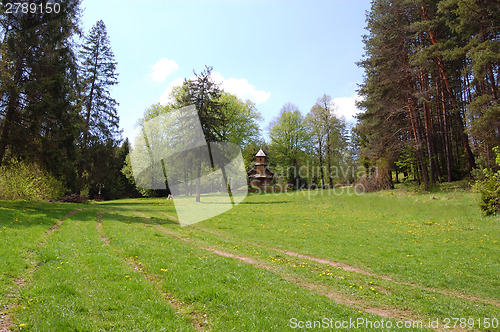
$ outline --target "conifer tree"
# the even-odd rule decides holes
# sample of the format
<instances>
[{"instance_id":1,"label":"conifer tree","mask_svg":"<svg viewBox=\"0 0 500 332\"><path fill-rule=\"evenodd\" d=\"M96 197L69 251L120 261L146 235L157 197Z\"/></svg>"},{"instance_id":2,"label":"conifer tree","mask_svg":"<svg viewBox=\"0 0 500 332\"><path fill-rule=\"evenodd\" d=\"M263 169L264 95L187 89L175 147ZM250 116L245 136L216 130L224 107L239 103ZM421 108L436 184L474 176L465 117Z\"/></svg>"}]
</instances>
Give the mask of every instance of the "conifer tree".
<instances>
[{"instance_id":1,"label":"conifer tree","mask_svg":"<svg viewBox=\"0 0 500 332\"><path fill-rule=\"evenodd\" d=\"M84 40L80 54L81 58L81 100L83 124L81 139L81 150L79 168L80 179L79 183L80 189L86 188L90 190L98 179L102 182L106 180L102 178L106 173L100 169L107 163L107 157L98 151L112 151L114 147L118 145L120 139L119 120L117 113L118 104L115 99L111 97L110 88L117 83L116 63L110 44L105 24L101 19L92 28Z\"/></svg>"},{"instance_id":2,"label":"conifer tree","mask_svg":"<svg viewBox=\"0 0 500 332\"><path fill-rule=\"evenodd\" d=\"M56 5L61 9L56 12L10 12L0 9L0 34L1 38L0 55L0 166L5 160L5 156L20 157L40 164L56 176L62 178L70 188L75 160L75 142L78 135L79 115L74 103L77 78L73 36L79 32L78 21L80 10L78 1L52 1L38 0L32 2L43 7Z\"/></svg>"},{"instance_id":3,"label":"conifer tree","mask_svg":"<svg viewBox=\"0 0 500 332\"><path fill-rule=\"evenodd\" d=\"M118 128L119 118L117 114L117 109L118 103L111 97L110 88L117 83L116 62L112 51L104 22L100 19L92 28L89 34L85 38L81 53L82 99L82 113L84 120L84 125L82 141L83 150L88 147L97 142L103 142L116 139L119 133Z\"/></svg>"}]
</instances>

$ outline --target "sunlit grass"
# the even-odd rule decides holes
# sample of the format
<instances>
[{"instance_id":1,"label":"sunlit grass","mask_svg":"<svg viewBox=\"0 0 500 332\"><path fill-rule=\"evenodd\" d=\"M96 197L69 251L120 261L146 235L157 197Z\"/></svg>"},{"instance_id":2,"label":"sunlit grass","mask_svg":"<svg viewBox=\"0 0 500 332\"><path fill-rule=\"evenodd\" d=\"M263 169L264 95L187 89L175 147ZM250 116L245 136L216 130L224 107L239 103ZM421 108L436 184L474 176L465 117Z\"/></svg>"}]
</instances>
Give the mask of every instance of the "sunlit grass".
<instances>
[{"instance_id":1,"label":"sunlit grass","mask_svg":"<svg viewBox=\"0 0 500 332\"><path fill-rule=\"evenodd\" d=\"M164 198L124 200L85 204L69 204L18 202L0 202L0 304L9 307L8 313L17 328L37 330L194 330L201 325L207 330L288 330L291 317L301 320L316 320L326 317L341 319L378 317L366 313L359 308L383 308L396 317L403 313L418 319L433 319L453 316L478 318L499 317L499 288L500 256L499 247L500 223L497 217L483 217L477 207L477 196L461 189L421 194L402 190L356 195L349 191L308 191L248 196L243 202L227 212L192 226L180 227L173 201ZM349 265L361 272L350 271L302 257L291 256L277 250L288 250ZM203 248L214 248L259 262L260 267L229 257L221 257ZM59 230L49 231L63 216L76 209L82 210L63 222ZM335 293L351 305L345 306L324 295Z\"/></svg>"}]
</instances>

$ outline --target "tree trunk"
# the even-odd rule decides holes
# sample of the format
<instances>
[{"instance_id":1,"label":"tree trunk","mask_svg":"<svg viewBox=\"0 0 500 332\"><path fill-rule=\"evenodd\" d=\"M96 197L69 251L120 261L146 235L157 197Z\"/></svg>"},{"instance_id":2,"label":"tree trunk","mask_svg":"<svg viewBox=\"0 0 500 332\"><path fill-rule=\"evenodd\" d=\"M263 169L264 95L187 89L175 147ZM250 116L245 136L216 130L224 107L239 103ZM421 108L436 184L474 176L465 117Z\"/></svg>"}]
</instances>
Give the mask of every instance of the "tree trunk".
<instances>
[{"instance_id":1,"label":"tree trunk","mask_svg":"<svg viewBox=\"0 0 500 332\"><path fill-rule=\"evenodd\" d=\"M333 180L331 174L331 154L330 143L331 143L330 139L330 135L328 135L327 150L327 160L329 185L330 190L332 187L333 189Z\"/></svg>"},{"instance_id":2,"label":"tree trunk","mask_svg":"<svg viewBox=\"0 0 500 332\"><path fill-rule=\"evenodd\" d=\"M431 184L435 183L435 160L433 146L433 135L432 120L431 115L430 108L426 100L423 102L424 118L425 122L426 144L428 154L429 164L429 174L430 178L429 179ZM421 88L422 93L426 92L428 82L424 77L423 72L419 72L419 76Z\"/></svg>"},{"instance_id":3,"label":"tree trunk","mask_svg":"<svg viewBox=\"0 0 500 332\"><path fill-rule=\"evenodd\" d=\"M450 127L448 123L448 116L446 110L446 104L443 87L442 86L442 80L440 90L441 94L442 114L442 133L446 164L447 172L447 182L452 182L451 170L452 158L450 146L450 137L449 135L450 131ZM437 87L437 81L436 83L436 89Z\"/></svg>"},{"instance_id":4,"label":"tree trunk","mask_svg":"<svg viewBox=\"0 0 500 332\"><path fill-rule=\"evenodd\" d=\"M440 72L442 78L450 101L453 114L457 122L460 137L467 156L469 172L474 168L476 168L475 159L470 147L468 136L464 129L464 125L462 117L458 110L455 111L456 105L454 97L450 87L448 78L445 69L444 63L441 57L437 56L436 58ZM437 43L435 36L432 30L428 31L432 45L438 44ZM425 21L429 21L427 13L427 10L425 6L421 6L422 11Z\"/></svg>"},{"instance_id":5,"label":"tree trunk","mask_svg":"<svg viewBox=\"0 0 500 332\"><path fill-rule=\"evenodd\" d=\"M201 178L201 160L198 165L197 171L196 188L196 202L200 202L201 192L201 187L200 189L201 183L200 184Z\"/></svg>"},{"instance_id":6,"label":"tree trunk","mask_svg":"<svg viewBox=\"0 0 500 332\"><path fill-rule=\"evenodd\" d=\"M324 179L323 164L322 147L321 142L319 142L319 165L320 169L321 185L322 190L324 187Z\"/></svg>"},{"instance_id":7,"label":"tree trunk","mask_svg":"<svg viewBox=\"0 0 500 332\"><path fill-rule=\"evenodd\" d=\"M412 128L417 149L417 156L419 167L421 171L422 175L422 180L425 188L428 189L428 180L427 167L424 161L424 156L422 148L422 143L420 127L418 119L415 114L409 102L407 105L412 127Z\"/></svg>"}]
</instances>

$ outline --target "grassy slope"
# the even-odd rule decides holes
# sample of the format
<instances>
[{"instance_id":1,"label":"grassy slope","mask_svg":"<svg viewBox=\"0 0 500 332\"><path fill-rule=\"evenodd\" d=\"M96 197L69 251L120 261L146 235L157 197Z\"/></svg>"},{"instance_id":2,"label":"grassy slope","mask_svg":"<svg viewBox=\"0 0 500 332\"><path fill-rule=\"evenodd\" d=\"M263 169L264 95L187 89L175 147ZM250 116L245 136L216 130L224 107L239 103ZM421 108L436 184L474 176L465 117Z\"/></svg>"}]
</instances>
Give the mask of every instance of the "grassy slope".
<instances>
[{"instance_id":1,"label":"grassy slope","mask_svg":"<svg viewBox=\"0 0 500 332\"><path fill-rule=\"evenodd\" d=\"M77 208L77 205L67 204L52 204L32 202L14 202L2 201L0 204L0 286L0 306L4 303L5 297L13 296L17 290L16 280L18 284L25 277L32 264L32 253L36 249L38 244L44 241L46 232L53 225L65 215L72 210Z\"/></svg>"},{"instance_id":2,"label":"grassy slope","mask_svg":"<svg viewBox=\"0 0 500 332\"><path fill-rule=\"evenodd\" d=\"M291 317L308 320L330 317L345 319L370 316L358 310L343 306L324 296L316 294L283 278L292 277L301 283L312 285L321 293L334 292L367 307L393 308L396 313L406 311L425 318L464 316L481 318L499 316L498 307L344 270L277 252L271 248L281 248L346 263L399 281L464 295L499 301L499 218L482 217L477 208L475 195L462 192L447 192L422 195L397 194L386 192L361 196L337 195L313 192L249 197L233 210L194 226L182 228L168 219L176 219L172 202L159 199L125 200L78 206L46 203L0 202L0 285L0 304L19 303L12 313L17 324L26 324L23 328L38 330L64 329L193 330L198 324L214 330L268 330L272 328L286 328ZM266 263L272 270L259 269L232 258L221 257L196 247L213 247ZM47 230L67 213L76 208L84 209L63 223L60 229L47 236ZM168 235L164 231L189 239L188 244ZM14 283L22 277L28 282L23 288ZM101 229L95 219L100 213L103 217ZM224 236L200 230L206 229Z\"/></svg>"},{"instance_id":3,"label":"grassy slope","mask_svg":"<svg viewBox=\"0 0 500 332\"><path fill-rule=\"evenodd\" d=\"M421 195L396 194L392 191L359 196L339 196L319 195L308 200L308 192L293 195L253 196L226 214L200 224L204 228L220 231L246 239L251 239L260 243L331 259L357 266L404 281L431 287L456 290L462 293L496 299L500 299L500 281L498 277L500 270L500 223L498 218L483 217L477 207L477 196L469 193L440 193Z\"/></svg>"}]
</instances>

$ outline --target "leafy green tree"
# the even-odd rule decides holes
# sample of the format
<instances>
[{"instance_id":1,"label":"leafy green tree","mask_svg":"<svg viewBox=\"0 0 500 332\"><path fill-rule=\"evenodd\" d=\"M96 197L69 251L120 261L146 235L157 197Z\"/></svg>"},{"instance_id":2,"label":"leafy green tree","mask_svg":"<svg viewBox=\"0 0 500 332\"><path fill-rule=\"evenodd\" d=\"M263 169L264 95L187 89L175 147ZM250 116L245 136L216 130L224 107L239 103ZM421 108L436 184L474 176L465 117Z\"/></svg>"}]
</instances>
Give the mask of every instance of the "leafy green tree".
<instances>
[{"instance_id":1,"label":"leafy green tree","mask_svg":"<svg viewBox=\"0 0 500 332\"><path fill-rule=\"evenodd\" d=\"M236 97L224 91L220 96L219 101L222 107L222 111L224 114L225 122L221 128L221 135L227 141L237 145L242 148L252 142L256 141L261 137L258 122L262 120L261 114L257 111L254 103L248 100L245 103Z\"/></svg>"},{"instance_id":2,"label":"leafy green tree","mask_svg":"<svg viewBox=\"0 0 500 332\"><path fill-rule=\"evenodd\" d=\"M166 105L155 104L147 108L139 124L143 126L145 122L163 114L169 114L173 109L177 109L195 104L199 117L206 142L228 142L238 145L243 148L261 140L259 127L257 122L262 118L251 101L241 101L235 96L225 92L212 80L211 75L212 67L206 67L204 71L193 79L185 81L182 86L173 89L171 96L173 101ZM200 179L201 171L218 165L204 165L204 163L194 162L191 169L178 170L184 173L184 179L193 178ZM200 198L201 183L197 180L195 192L198 201ZM197 159L191 153L197 154L191 150L184 153L184 158L190 158ZM124 169L125 172L131 176L130 161ZM157 192L156 191L143 192L149 195ZM156 140L154 136L147 140ZM178 177L183 178L182 174Z\"/></svg>"},{"instance_id":3,"label":"leafy green tree","mask_svg":"<svg viewBox=\"0 0 500 332\"><path fill-rule=\"evenodd\" d=\"M88 170L92 177L89 181L88 190L88 196L93 197L101 192L105 199L114 199L128 197L140 197L141 195L135 187L135 183L128 178L122 170L125 166L127 156L130 150L130 144L127 138L120 146L114 145L112 141L108 140L106 144L101 144L94 146L89 152L89 156L97 162L91 164L92 168ZM102 159L100 156L106 156Z\"/></svg>"},{"instance_id":4,"label":"leafy green tree","mask_svg":"<svg viewBox=\"0 0 500 332\"><path fill-rule=\"evenodd\" d=\"M226 122L226 115L223 111L223 106L220 100L222 93L220 86L214 82L211 76L212 67L206 66L204 70L199 74L195 73L195 78L184 82L182 88L178 90L175 106L177 108L192 105L196 107L204 135L207 142L224 141L227 139L224 135L223 129Z\"/></svg>"},{"instance_id":5,"label":"leafy green tree","mask_svg":"<svg viewBox=\"0 0 500 332\"><path fill-rule=\"evenodd\" d=\"M277 118L271 121L269 132L270 141L269 148L270 162L276 167L280 168L285 181L291 182L295 185L300 184L301 180L299 177L298 170L305 158L309 142L305 122L303 116L295 105L291 103L287 103L282 108Z\"/></svg>"},{"instance_id":6,"label":"leafy green tree","mask_svg":"<svg viewBox=\"0 0 500 332\"><path fill-rule=\"evenodd\" d=\"M475 138L474 145L476 152L483 155L486 163L485 167L495 167L493 147L500 144L500 110L498 86L498 74L500 62L500 44L498 40L500 21L500 8L497 2L493 1L455 0L448 0L438 2L439 18L443 20L446 27L452 31L455 42L452 47L443 48L443 56L450 60L459 61L462 73L460 80L462 90L466 97L464 101L464 111L468 113L470 121L469 133Z\"/></svg>"},{"instance_id":7,"label":"leafy green tree","mask_svg":"<svg viewBox=\"0 0 500 332\"><path fill-rule=\"evenodd\" d=\"M333 179L337 172L333 172L332 166L336 166L337 170L344 166L344 156L347 152L346 145L347 138L345 121L338 118L334 113L335 106L330 96L326 94L319 98L306 117L306 124L314 155L317 161L316 165L319 169L320 176L319 180L321 188L325 186L325 178L327 178L330 187L333 187Z\"/></svg>"}]
</instances>

